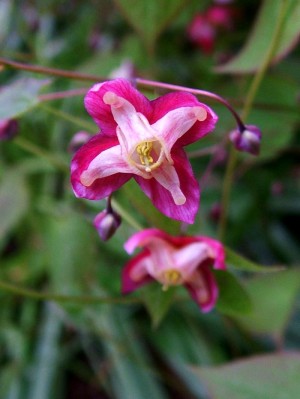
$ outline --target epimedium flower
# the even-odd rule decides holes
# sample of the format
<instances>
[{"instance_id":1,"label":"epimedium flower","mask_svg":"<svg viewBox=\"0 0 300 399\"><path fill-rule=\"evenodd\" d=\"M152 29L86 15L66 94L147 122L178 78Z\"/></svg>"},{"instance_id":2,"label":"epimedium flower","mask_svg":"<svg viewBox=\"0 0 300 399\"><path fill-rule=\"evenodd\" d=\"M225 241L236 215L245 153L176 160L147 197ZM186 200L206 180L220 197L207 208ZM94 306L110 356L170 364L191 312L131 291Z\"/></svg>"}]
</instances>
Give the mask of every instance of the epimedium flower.
<instances>
[{"instance_id":1,"label":"epimedium flower","mask_svg":"<svg viewBox=\"0 0 300 399\"><path fill-rule=\"evenodd\" d=\"M130 255L138 247L142 248L142 251L134 257L125 265L122 275L122 293L127 294L146 284L156 280L166 289L170 286L174 286L183 285L203 312L209 312L214 306L218 297L218 287L211 269L225 269L225 254L224 249L221 243L211 238L203 236L188 236L174 237L158 229L147 229L136 233L125 243L125 249Z\"/></svg>"},{"instance_id":2,"label":"epimedium flower","mask_svg":"<svg viewBox=\"0 0 300 399\"><path fill-rule=\"evenodd\" d=\"M86 109L98 125L100 129L100 133L96 135L78 150L71 163L71 180L74 192L76 196L92 200L104 199L133 177L158 209L167 216L189 223L193 223L199 205L200 191L189 161L182 147L194 142L208 134L214 127L217 120L216 114L207 106L199 102L195 96L186 92L179 92L169 93L151 101L136 89L132 85L127 79L117 79L97 84L90 89L85 98Z\"/></svg>"}]
</instances>

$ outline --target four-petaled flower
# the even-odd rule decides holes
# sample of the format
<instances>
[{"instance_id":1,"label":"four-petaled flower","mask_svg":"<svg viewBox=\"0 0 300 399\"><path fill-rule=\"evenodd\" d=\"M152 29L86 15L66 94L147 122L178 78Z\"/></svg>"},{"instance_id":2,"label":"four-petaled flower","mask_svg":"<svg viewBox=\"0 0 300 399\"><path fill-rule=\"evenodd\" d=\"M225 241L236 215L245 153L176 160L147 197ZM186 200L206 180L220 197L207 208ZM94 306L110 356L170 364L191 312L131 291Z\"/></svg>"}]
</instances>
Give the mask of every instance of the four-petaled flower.
<instances>
[{"instance_id":1,"label":"four-petaled flower","mask_svg":"<svg viewBox=\"0 0 300 399\"><path fill-rule=\"evenodd\" d=\"M157 229L148 229L135 233L125 244L125 249L130 255L138 246L144 249L129 261L123 270L122 277L122 291L125 295L150 282L156 280L162 284L164 289L170 286L184 285L189 292L193 300L196 302L203 312L209 312L214 306L218 296L218 287L211 269L226 269L224 261L225 257L224 249L221 243L213 239L202 236L190 237L192 236L173 237L162 231Z\"/></svg>"},{"instance_id":2,"label":"four-petaled flower","mask_svg":"<svg viewBox=\"0 0 300 399\"><path fill-rule=\"evenodd\" d=\"M198 184L193 174L191 166L182 147L198 140L210 132L214 127L217 120L216 114L207 106L199 102L196 97L189 93L183 92L169 93L151 101L134 88L129 81L122 79L115 80L97 84L92 87L85 98L86 109L98 125L101 131L80 148L73 158L71 166L71 181L76 196L94 200L101 199L108 196L133 177L158 209L167 216L189 223L193 223L199 206L200 193Z\"/></svg>"}]
</instances>

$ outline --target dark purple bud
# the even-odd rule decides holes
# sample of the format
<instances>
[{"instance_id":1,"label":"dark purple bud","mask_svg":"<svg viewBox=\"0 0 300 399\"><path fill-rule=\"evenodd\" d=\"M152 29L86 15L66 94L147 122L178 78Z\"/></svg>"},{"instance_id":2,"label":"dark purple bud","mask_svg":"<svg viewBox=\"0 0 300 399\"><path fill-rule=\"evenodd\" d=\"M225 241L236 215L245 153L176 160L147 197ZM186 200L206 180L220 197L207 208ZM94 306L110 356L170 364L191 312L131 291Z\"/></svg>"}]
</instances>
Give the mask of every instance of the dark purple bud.
<instances>
[{"instance_id":1,"label":"dark purple bud","mask_svg":"<svg viewBox=\"0 0 300 399\"><path fill-rule=\"evenodd\" d=\"M216 223L219 222L221 215L222 211L221 204L219 203L214 203L211 207L209 213L209 219L212 221Z\"/></svg>"},{"instance_id":2,"label":"dark purple bud","mask_svg":"<svg viewBox=\"0 0 300 399\"><path fill-rule=\"evenodd\" d=\"M231 141L234 145L237 150L250 153L254 155L258 155L260 150L260 144L262 136L260 129L253 125L247 125L242 131L238 129L235 130L230 133L229 137Z\"/></svg>"},{"instance_id":3,"label":"dark purple bud","mask_svg":"<svg viewBox=\"0 0 300 399\"><path fill-rule=\"evenodd\" d=\"M19 127L17 120L13 119L0 119L0 141L4 141L13 139L17 134L18 133Z\"/></svg>"},{"instance_id":4,"label":"dark purple bud","mask_svg":"<svg viewBox=\"0 0 300 399\"><path fill-rule=\"evenodd\" d=\"M107 241L108 239L112 237L112 236L121 224L121 218L118 214L113 211L104 210L97 215L94 220L94 225L97 230L100 237L103 241Z\"/></svg>"},{"instance_id":5,"label":"dark purple bud","mask_svg":"<svg viewBox=\"0 0 300 399\"><path fill-rule=\"evenodd\" d=\"M79 131L73 136L68 146L68 152L72 153L73 154L84 144L91 138L91 134L85 131Z\"/></svg>"}]
</instances>

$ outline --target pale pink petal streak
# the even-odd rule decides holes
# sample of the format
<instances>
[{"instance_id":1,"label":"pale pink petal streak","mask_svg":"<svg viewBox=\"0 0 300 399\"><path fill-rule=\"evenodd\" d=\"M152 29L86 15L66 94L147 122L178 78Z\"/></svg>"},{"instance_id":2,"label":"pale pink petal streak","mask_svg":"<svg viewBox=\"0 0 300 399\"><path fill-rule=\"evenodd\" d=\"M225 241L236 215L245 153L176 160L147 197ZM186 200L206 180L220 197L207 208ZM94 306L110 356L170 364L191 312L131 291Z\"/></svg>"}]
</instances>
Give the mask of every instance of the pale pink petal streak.
<instances>
[{"instance_id":1,"label":"pale pink petal streak","mask_svg":"<svg viewBox=\"0 0 300 399\"><path fill-rule=\"evenodd\" d=\"M202 262L206 260L209 255L209 248L206 244L198 242L194 242L174 251L173 256L174 261L176 270L179 270L184 280L186 280L190 278L194 272Z\"/></svg>"},{"instance_id":2,"label":"pale pink petal streak","mask_svg":"<svg viewBox=\"0 0 300 399\"><path fill-rule=\"evenodd\" d=\"M199 267L193 275L191 280L187 283L185 285L191 296L194 301L196 302L203 312L209 312L214 306L217 300L218 296L218 287L214 277L212 273L208 267Z\"/></svg>"},{"instance_id":3,"label":"pale pink petal streak","mask_svg":"<svg viewBox=\"0 0 300 399\"><path fill-rule=\"evenodd\" d=\"M170 192L153 178L148 180L142 178L138 176L134 176L135 179L149 198L151 199L156 208L169 217L173 219L180 220L189 223L193 223L199 207L199 201L200 195L198 183L195 178L190 164L183 150L182 149L178 149L172 153L172 158L174 162L174 167L179 178L180 184L180 189L186 199L185 203L182 205L176 205Z\"/></svg>"},{"instance_id":4,"label":"pale pink petal streak","mask_svg":"<svg viewBox=\"0 0 300 399\"><path fill-rule=\"evenodd\" d=\"M75 154L71 163L71 181L74 192L77 197L93 200L104 198L109 195L114 191L115 191L127 181L130 179L131 175L123 173L124 174L114 174L114 175L95 180L89 187L82 184L81 179L82 173L87 170L91 162L101 153L115 147L118 143L117 139L107 137L103 137L100 135L96 135L91 138L88 143L82 146Z\"/></svg>"},{"instance_id":5,"label":"pale pink petal streak","mask_svg":"<svg viewBox=\"0 0 300 399\"><path fill-rule=\"evenodd\" d=\"M161 137L166 144L166 150L170 153L173 146L176 141L181 137L198 121L204 121L207 117L207 112L205 108L201 106L196 106L192 107L181 107L174 110L170 111L151 126L157 132L157 136Z\"/></svg>"},{"instance_id":6,"label":"pale pink petal streak","mask_svg":"<svg viewBox=\"0 0 300 399\"><path fill-rule=\"evenodd\" d=\"M127 252L127 253L132 254L137 247L143 247L147 245L147 244L157 237L165 240L168 241L169 236L163 231L158 229L152 228L148 229L145 229L134 234L128 239L124 245L124 247Z\"/></svg>"},{"instance_id":7,"label":"pale pink petal streak","mask_svg":"<svg viewBox=\"0 0 300 399\"><path fill-rule=\"evenodd\" d=\"M124 160L121 155L121 146L117 145L106 150L102 152L93 159L86 170L81 173L80 179L81 183L86 186L90 186L96 179L99 179L119 173L133 173L133 168L127 164Z\"/></svg>"},{"instance_id":8,"label":"pale pink petal streak","mask_svg":"<svg viewBox=\"0 0 300 399\"><path fill-rule=\"evenodd\" d=\"M125 294L129 293L135 290L143 285L152 281L152 277L149 274L147 270L147 264L151 261L148 250L145 250L133 258L127 263L122 272L122 293Z\"/></svg>"},{"instance_id":9,"label":"pale pink petal streak","mask_svg":"<svg viewBox=\"0 0 300 399\"><path fill-rule=\"evenodd\" d=\"M96 84L90 89L85 98L85 105L86 109L101 129L101 132L105 135L112 136L116 135L116 123L112 114L110 105L104 103L103 98L106 92L114 92L116 95L125 99L131 103L137 112L140 112L147 117L151 114L152 110L151 109L150 102L146 97L133 87L129 81L125 79L116 79L114 80L105 82L101 84Z\"/></svg>"},{"instance_id":10,"label":"pale pink petal streak","mask_svg":"<svg viewBox=\"0 0 300 399\"><path fill-rule=\"evenodd\" d=\"M184 146L193 143L206 135L213 130L218 119L218 117L212 109L206 105L198 101L196 97L190 93L184 92L171 92L152 101L151 104L153 108L151 119L149 119L150 123L153 124L163 117L169 112L178 108L185 107L200 107L207 111L207 116L205 120L201 122L197 120L192 127L176 142L176 146Z\"/></svg>"}]
</instances>

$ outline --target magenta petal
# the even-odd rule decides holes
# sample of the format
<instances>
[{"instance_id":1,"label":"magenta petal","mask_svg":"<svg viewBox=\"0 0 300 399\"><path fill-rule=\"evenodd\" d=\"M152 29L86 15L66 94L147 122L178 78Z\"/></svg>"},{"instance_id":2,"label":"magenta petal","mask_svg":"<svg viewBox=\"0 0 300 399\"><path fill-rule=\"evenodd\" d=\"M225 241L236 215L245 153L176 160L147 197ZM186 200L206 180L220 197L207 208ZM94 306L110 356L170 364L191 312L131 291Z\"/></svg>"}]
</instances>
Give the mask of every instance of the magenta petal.
<instances>
[{"instance_id":1,"label":"magenta petal","mask_svg":"<svg viewBox=\"0 0 300 399\"><path fill-rule=\"evenodd\" d=\"M211 108L204 104L198 101L198 99L193 95L189 93L185 92L172 92L158 98L150 102L153 108L152 115L150 121L151 125L152 124L161 118L170 111L180 107L189 107L200 106L204 108L207 112L207 118L203 121L198 121L177 141L175 145L181 147L192 143L203 137L213 130L218 119L217 115L214 112Z\"/></svg>"},{"instance_id":2,"label":"magenta petal","mask_svg":"<svg viewBox=\"0 0 300 399\"><path fill-rule=\"evenodd\" d=\"M174 162L174 166L178 175L180 182L180 188L186 198L186 202L182 205L176 205L169 191L157 182L154 178L148 179L144 179L138 176L134 176L134 177L145 193L152 201L156 208L158 208L162 213L171 218L191 224L193 223L199 207L200 191L198 183L193 174L191 166L183 150L181 149L176 149L176 151L174 150L171 155Z\"/></svg>"},{"instance_id":3,"label":"magenta petal","mask_svg":"<svg viewBox=\"0 0 300 399\"><path fill-rule=\"evenodd\" d=\"M153 238L160 238L168 242L171 238L168 234L161 230L154 228L148 228L150 229L146 229L139 231L131 236L126 242L124 245L124 247L127 252L127 253L132 254L137 247L142 247L146 245Z\"/></svg>"},{"instance_id":4,"label":"magenta petal","mask_svg":"<svg viewBox=\"0 0 300 399\"><path fill-rule=\"evenodd\" d=\"M225 259L225 251L223 246L220 242L209 237L201 236L197 236L199 237L196 237L198 241L207 243L212 249L214 252L214 259L213 268L216 269L226 270Z\"/></svg>"},{"instance_id":5,"label":"magenta petal","mask_svg":"<svg viewBox=\"0 0 300 399\"><path fill-rule=\"evenodd\" d=\"M112 114L110 105L105 104L103 100L104 94L110 91L127 100L134 106L137 112L142 112L147 118L151 113L151 108L150 101L136 89L132 85L127 79L116 79L114 80L96 84L90 89L85 98L85 107L100 128L102 134L109 136L115 136L117 124L114 119Z\"/></svg>"},{"instance_id":6,"label":"magenta petal","mask_svg":"<svg viewBox=\"0 0 300 399\"><path fill-rule=\"evenodd\" d=\"M203 266L198 267L200 268L195 272L194 277L195 282L190 282L185 284L185 286L189 292L192 298L197 304L201 308L202 312L209 312L215 306L218 296L218 287L214 277L208 266ZM197 283L197 277L203 281L203 286L199 286Z\"/></svg>"},{"instance_id":7,"label":"magenta petal","mask_svg":"<svg viewBox=\"0 0 300 399\"><path fill-rule=\"evenodd\" d=\"M134 270L136 268L140 267L141 263L149 257L149 250L145 250L130 260L128 262L123 269L122 274L122 293L127 294L148 283L154 280L147 272L137 281L132 279L131 274Z\"/></svg>"},{"instance_id":8,"label":"magenta petal","mask_svg":"<svg viewBox=\"0 0 300 399\"><path fill-rule=\"evenodd\" d=\"M104 137L103 135L99 134L92 138L75 153L71 163L71 181L74 192L77 197L93 200L97 200L105 198L115 191L133 176L130 174L122 173L118 173L110 176L95 180L93 184L87 187L80 182L80 177L83 171L86 170L93 159L102 152L119 144L117 138Z\"/></svg>"}]
</instances>

